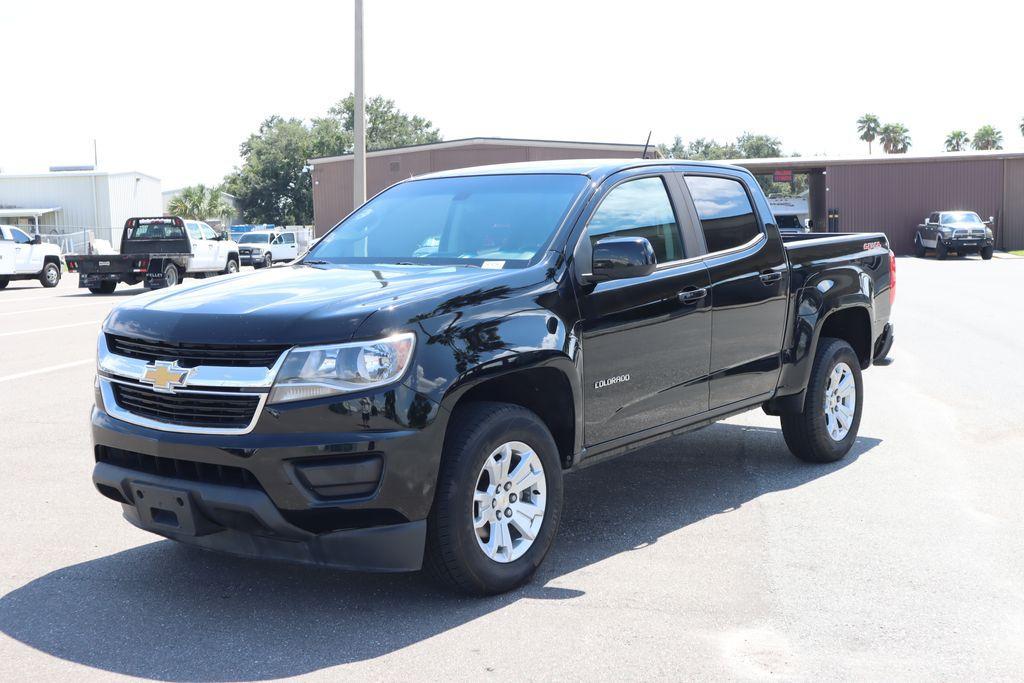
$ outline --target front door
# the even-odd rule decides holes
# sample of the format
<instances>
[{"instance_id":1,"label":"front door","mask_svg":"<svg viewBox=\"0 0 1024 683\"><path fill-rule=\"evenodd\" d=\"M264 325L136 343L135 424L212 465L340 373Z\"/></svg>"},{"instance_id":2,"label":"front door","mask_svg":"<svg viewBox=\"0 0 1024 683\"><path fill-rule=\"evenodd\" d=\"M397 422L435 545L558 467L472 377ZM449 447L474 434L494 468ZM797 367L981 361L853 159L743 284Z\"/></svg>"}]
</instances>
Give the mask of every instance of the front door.
<instances>
[{"instance_id":1,"label":"front door","mask_svg":"<svg viewBox=\"0 0 1024 683\"><path fill-rule=\"evenodd\" d=\"M688 214L677 210L681 200L677 186L666 184L666 177L648 172L614 177L595 199L595 207L582 237L592 244L605 237L637 236L647 238L654 249L660 267L648 277L622 279L586 285L578 290L582 321L582 352L584 385L585 445L592 446L705 411L708 406L708 376L711 329L708 271L699 260L688 259L677 215L689 223Z\"/></svg>"},{"instance_id":2,"label":"front door","mask_svg":"<svg viewBox=\"0 0 1024 683\"><path fill-rule=\"evenodd\" d=\"M41 250L34 250L39 252L39 266L35 267L33 261L33 247L31 238L24 232L16 228L10 228L15 247L14 261L15 260L14 272L19 273L33 273L42 270L42 257Z\"/></svg>"},{"instance_id":3,"label":"front door","mask_svg":"<svg viewBox=\"0 0 1024 683\"><path fill-rule=\"evenodd\" d=\"M705 261L711 279L712 333L710 372L710 408L713 409L767 394L776 388L781 367L781 352L788 310L789 272L783 244L778 229L766 230L765 223L773 220L766 204L759 213L767 219L760 218L747 183L750 177L737 171L736 175L725 173L685 175L685 185L691 196L701 227L707 250Z\"/></svg>"}]
</instances>

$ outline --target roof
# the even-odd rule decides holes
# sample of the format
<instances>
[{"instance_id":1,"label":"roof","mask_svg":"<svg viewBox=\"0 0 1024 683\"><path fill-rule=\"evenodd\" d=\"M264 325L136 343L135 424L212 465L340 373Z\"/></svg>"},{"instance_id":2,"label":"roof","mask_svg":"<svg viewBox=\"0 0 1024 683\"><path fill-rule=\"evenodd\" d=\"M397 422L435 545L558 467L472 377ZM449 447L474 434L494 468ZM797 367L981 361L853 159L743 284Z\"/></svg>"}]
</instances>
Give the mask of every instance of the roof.
<instances>
[{"instance_id":1,"label":"roof","mask_svg":"<svg viewBox=\"0 0 1024 683\"><path fill-rule=\"evenodd\" d=\"M148 174L136 171L122 171L118 172L106 171L97 171L63 171L51 172L29 173L20 174L14 173L0 173L0 180L11 179L52 178L106 176L116 176L133 175L145 177L159 182L159 178Z\"/></svg>"},{"instance_id":2,"label":"roof","mask_svg":"<svg viewBox=\"0 0 1024 683\"><path fill-rule=\"evenodd\" d=\"M10 208L0 208L0 217L20 217L31 216L38 217L48 213L59 211L62 207L35 208L12 207Z\"/></svg>"},{"instance_id":3,"label":"roof","mask_svg":"<svg viewBox=\"0 0 1024 683\"><path fill-rule=\"evenodd\" d=\"M428 150L455 148L476 145L507 146L557 147L579 148L597 151L614 151L635 150L639 156L643 151L645 144L589 142L488 137L474 137L453 140L404 146L371 151L367 152L366 157L383 156ZM353 154L308 159L308 164L326 163L353 159ZM656 150L653 144L648 147L650 151Z\"/></svg>"},{"instance_id":4,"label":"roof","mask_svg":"<svg viewBox=\"0 0 1024 683\"><path fill-rule=\"evenodd\" d=\"M941 162L977 160L996 160L1024 158L1024 152L1016 152L1001 150L947 152L936 154L886 154L855 156L788 157L745 159L729 159L728 163L746 168L754 172L780 168L798 170L821 169L827 166L874 164L931 163Z\"/></svg>"},{"instance_id":5,"label":"roof","mask_svg":"<svg viewBox=\"0 0 1024 683\"><path fill-rule=\"evenodd\" d=\"M718 161L703 161L680 159L614 159L583 159L518 162L451 169L416 176L410 180L478 175L525 174L572 174L583 175L598 180L620 171L643 166L704 166L718 168L735 168L740 171L747 172L744 168L737 167L732 162Z\"/></svg>"}]
</instances>

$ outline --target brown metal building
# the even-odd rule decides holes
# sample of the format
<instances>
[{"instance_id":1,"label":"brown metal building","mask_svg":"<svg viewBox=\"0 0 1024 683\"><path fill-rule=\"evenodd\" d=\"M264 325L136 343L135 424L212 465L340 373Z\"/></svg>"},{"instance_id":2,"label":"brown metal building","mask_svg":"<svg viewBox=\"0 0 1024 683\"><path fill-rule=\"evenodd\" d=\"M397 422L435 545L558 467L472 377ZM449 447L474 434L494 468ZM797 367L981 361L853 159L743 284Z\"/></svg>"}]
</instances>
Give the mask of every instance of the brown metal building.
<instances>
[{"instance_id":1,"label":"brown metal building","mask_svg":"<svg viewBox=\"0 0 1024 683\"><path fill-rule=\"evenodd\" d=\"M368 197L403 179L431 172L474 166L527 161L598 158L641 158L645 145L496 138L468 138L427 144L368 152L366 156L366 180ZM320 235L353 210L353 156L345 155L309 160L313 185L314 219L316 234ZM648 159L656 155L653 144L647 153Z\"/></svg>"},{"instance_id":2,"label":"brown metal building","mask_svg":"<svg viewBox=\"0 0 1024 683\"><path fill-rule=\"evenodd\" d=\"M946 153L932 156L888 155L852 158L798 158L752 159L729 162L743 166L755 174L768 174L780 169L809 174L809 209L817 230L831 229L845 232L882 231L887 234L894 249L899 253L911 253L916 226L932 211L951 210L974 210L984 219L993 218L997 249L1024 249L1024 153L988 151ZM829 213L836 217L829 222Z\"/></svg>"},{"instance_id":3,"label":"brown metal building","mask_svg":"<svg viewBox=\"0 0 1024 683\"><path fill-rule=\"evenodd\" d=\"M798 157L728 161L760 175L781 170L807 174L810 188L808 205L816 230L885 232L897 253L911 253L916 226L933 210L974 210L985 219L992 216L998 249L1024 249L1024 153L990 151L946 153L932 156L886 155L850 158ZM371 152L367 154L367 191L368 197L405 178L430 172L473 166L535 160L592 158L640 158L645 146L639 145L494 138L471 138ZM312 168L315 230L319 236L352 210L352 155L308 160Z\"/></svg>"}]
</instances>

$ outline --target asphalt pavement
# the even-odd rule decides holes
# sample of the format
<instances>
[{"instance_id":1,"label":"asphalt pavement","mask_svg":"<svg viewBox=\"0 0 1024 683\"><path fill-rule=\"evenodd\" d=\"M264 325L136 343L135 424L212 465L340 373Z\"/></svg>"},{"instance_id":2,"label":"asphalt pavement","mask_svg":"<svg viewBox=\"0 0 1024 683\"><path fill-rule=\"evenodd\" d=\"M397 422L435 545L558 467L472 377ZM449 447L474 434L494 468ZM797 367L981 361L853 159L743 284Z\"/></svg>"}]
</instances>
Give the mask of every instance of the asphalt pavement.
<instances>
[{"instance_id":1,"label":"asphalt pavement","mask_svg":"<svg viewBox=\"0 0 1024 683\"><path fill-rule=\"evenodd\" d=\"M96 334L107 311L142 288L122 288L113 296L92 296L69 275L56 290L18 281L0 292L0 680L147 678L165 680L240 680L298 676L342 680L821 679L890 680L1017 679L1024 673L1024 259L898 259L895 363L867 370L861 435L848 459L834 465L805 465L788 454L776 419L755 411L573 474L566 479L566 511L554 548L531 586L488 600L456 597L419 575L356 574L229 558L183 547L136 529L121 519L119 507L94 491L89 427Z\"/></svg>"}]
</instances>

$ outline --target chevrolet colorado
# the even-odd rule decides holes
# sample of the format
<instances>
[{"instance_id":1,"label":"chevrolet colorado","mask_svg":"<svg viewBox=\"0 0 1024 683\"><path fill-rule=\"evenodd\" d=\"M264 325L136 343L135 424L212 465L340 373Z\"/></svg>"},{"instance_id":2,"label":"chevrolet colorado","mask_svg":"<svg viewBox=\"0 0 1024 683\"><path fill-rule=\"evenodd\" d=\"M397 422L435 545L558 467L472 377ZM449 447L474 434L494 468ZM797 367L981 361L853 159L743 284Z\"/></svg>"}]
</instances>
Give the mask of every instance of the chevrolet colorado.
<instances>
[{"instance_id":1,"label":"chevrolet colorado","mask_svg":"<svg viewBox=\"0 0 1024 683\"><path fill-rule=\"evenodd\" d=\"M378 571L415 571L425 564L454 587L481 595L508 590L528 581L553 543L563 504L563 473L756 407L780 417L785 441L797 458L831 462L847 454L856 439L864 401L861 371L888 354L894 336L889 317L895 290L895 261L883 233L781 236L755 178L741 168L692 162L618 160L532 163L465 169L413 178L390 187L345 218L302 258L288 266L223 277L191 288L143 294L113 309L100 333L92 429L98 492L120 503L128 522L174 540L240 555Z\"/></svg>"}]
</instances>

